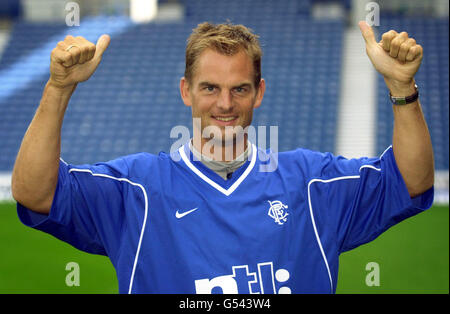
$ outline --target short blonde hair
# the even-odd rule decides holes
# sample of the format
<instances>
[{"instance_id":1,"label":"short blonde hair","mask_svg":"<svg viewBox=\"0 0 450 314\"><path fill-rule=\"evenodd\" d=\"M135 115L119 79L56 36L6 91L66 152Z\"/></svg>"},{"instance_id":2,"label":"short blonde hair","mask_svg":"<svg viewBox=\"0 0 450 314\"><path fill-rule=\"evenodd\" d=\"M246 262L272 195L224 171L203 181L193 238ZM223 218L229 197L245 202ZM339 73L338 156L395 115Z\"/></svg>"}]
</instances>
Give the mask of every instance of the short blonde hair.
<instances>
[{"instance_id":1,"label":"short blonde hair","mask_svg":"<svg viewBox=\"0 0 450 314\"><path fill-rule=\"evenodd\" d=\"M220 24L215 25L205 21L197 26L187 40L186 53L185 79L191 84L194 76L197 59L205 49L210 48L224 55L233 55L237 53L241 50L245 51L252 61L254 69L254 81L255 87L258 87L261 79L261 63L262 51L256 34L252 33L252 30L242 25L234 25L230 23Z\"/></svg>"}]
</instances>

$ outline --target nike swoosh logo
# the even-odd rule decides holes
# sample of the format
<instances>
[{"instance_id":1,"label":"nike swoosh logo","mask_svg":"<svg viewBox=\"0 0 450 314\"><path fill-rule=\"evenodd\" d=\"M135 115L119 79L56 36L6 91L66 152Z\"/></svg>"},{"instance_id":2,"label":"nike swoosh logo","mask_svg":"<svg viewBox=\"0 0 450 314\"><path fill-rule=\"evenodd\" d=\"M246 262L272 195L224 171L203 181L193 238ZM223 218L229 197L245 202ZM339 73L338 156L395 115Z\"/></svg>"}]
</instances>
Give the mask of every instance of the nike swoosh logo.
<instances>
[{"instance_id":1,"label":"nike swoosh logo","mask_svg":"<svg viewBox=\"0 0 450 314\"><path fill-rule=\"evenodd\" d=\"M188 211L181 213L179 213L178 209L176 212L176 218L180 219L181 218L193 212L198 209L198 207L193 209L192 209Z\"/></svg>"}]
</instances>

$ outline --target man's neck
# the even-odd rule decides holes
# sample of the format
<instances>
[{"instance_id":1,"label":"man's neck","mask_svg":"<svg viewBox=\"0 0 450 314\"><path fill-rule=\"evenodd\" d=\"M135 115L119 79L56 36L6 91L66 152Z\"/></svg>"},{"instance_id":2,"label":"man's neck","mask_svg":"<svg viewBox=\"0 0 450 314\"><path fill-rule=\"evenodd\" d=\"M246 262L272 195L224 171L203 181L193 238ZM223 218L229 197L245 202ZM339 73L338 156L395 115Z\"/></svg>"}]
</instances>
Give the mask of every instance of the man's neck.
<instances>
[{"instance_id":1,"label":"man's neck","mask_svg":"<svg viewBox=\"0 0 450 314\"><path fill-rule=\"evenodd\" d=\"M212 170L217 174L223 178L224 180L228 180L233 172L242 166L247 160L249 156L253 153L251 149L251 145L246 145L246 149L243 153L239 155L233 160L228 162L216 161L200 153L193 145L192 139L189 143L189 147L193 155L195 160L199 160L208 168Z\"/></svg>"},{"instance_id":2,"label":"man's neck","mask_svg":"<svg viewBox=\"0 0 450 314\"><path fill-rule=\"evenodd\" d=\"M194 149L207 159L220 162L230 162L235 160L239 157L243 156L248 147L247 135L246 134L243 136L238 136L232 140L227 142L220 141L216 141L213 139L199 138L194 136L191 142Z\"/></svg>"}]
</instances>

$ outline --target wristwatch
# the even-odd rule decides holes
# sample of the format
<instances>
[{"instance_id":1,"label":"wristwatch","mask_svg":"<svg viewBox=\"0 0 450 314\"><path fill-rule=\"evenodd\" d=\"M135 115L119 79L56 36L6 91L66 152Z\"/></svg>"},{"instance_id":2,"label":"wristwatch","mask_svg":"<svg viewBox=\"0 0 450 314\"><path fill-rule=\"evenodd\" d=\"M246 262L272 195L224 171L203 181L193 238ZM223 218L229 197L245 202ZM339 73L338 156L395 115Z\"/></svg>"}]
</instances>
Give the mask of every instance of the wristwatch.
<instances>
[{"instance_id":1,"label":"wristwatch","mask_svg":"<svg viewBox=\"0 0 450 314\"><path fill-rule=\"evenodd\" d=\"M412 94L412 95L404 97L395 97L390 94L392 93L389 93L389 97L391 101L394 105L405 105L414 102L418 99L419 94L417 85L415 83L415 93Z\"/></svg>"}]
</instances>

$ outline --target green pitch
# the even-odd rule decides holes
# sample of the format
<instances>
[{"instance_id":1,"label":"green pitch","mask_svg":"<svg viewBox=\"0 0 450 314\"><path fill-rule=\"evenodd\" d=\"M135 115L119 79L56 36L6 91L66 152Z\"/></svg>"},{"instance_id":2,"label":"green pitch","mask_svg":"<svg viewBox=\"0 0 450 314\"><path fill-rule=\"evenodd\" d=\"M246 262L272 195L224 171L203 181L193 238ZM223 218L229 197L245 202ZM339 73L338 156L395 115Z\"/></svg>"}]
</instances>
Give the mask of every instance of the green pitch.
<instances>
[{"instance_id":1,"label":"green pitch","mask_svg":"<svg viewBox=\"0 0 450 314\"><path fill-rule=\"evenodd\" d=\"M374 241L341 255L337 293L449 293L449 206L435 206L429 210L409 219L391 228ZM48 235L24 226L18 220L14 203L0 203L0 293L118 293L118 285L113 266L106 257L84 253ZM66 265L72 262L79 264L79 286L70 286L66 285L66 277L72 280L71 273L72 269L66 270ZM366 285L366 277L369 283L375 283L373 268L366 270L366 264L375 263L378 267L378 285L370 286Z\"/></svg>"}]
</instances>

